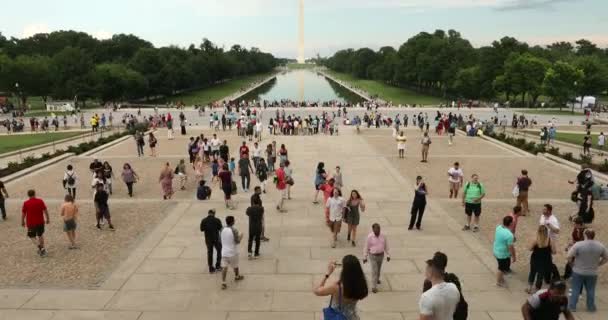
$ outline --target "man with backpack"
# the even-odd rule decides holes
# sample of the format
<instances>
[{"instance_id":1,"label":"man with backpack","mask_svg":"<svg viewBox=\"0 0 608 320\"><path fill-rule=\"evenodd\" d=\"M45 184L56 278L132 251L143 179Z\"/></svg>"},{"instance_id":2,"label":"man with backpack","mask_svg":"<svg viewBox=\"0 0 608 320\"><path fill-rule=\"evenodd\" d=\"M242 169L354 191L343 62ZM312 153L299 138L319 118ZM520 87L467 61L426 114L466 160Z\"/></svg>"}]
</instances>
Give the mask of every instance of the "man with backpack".
<instances>
[{"instance_id":1,"label":"man with backpack","mask_svg":"<svg viewBox=\"0 0 608 320\"><path fill-rule=\"evenodd\" d=\"M485 189L483 185L479 182L479 178L477 174L472 175L471 181L467 182L464 188L463 193L462 205L465 207L465 213L467 217L466 222L462 230L465 231L471 230L474 232L479 232L479 220L481 213L481 201L485 196ZM471 228L471 221L474 214L474 223Z\"/></svg>"}]
</instances>

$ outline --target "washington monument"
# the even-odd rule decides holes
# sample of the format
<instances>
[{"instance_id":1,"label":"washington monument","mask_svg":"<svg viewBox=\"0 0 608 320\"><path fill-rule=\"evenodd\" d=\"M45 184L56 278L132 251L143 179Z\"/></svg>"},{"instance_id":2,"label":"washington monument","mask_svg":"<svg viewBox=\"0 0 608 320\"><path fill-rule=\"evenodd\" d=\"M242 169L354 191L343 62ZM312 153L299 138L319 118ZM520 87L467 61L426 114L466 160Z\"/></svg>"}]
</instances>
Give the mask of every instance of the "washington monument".
<instances>
[{"instance_id":1,"label":"washington monument","mask_svg":"<svg viewBox=\"0 0 608 320\"><path fill-rule=\"evenodd\" d=\"M300 63L305 63L304 52L304 0L299 0L299 27L298 48L298 53L297 62Z\"/></svg>"}]
</instances>

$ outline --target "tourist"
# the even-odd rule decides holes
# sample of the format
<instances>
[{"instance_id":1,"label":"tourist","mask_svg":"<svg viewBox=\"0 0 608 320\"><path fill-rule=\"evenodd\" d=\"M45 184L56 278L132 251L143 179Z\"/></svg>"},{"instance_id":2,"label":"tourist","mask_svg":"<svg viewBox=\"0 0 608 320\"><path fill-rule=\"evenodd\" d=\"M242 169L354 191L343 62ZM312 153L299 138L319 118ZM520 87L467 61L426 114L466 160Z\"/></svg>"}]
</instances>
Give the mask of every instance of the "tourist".
<instances>
[{"instance_id":1,"label":"tourist","mask_svg":"<svg viewBox=\"0 0 608 320\"><path fill-rule=\"evenodd\" d=\"M134 171L129 163L125 163L123 166L123 170L121 174L124 183L126 184L128 192L129 197L133 197L133 187L134 183L136 183L139 178L135 171Z\"/></svg>"},{"instance_id":2,"label":"tourist","mask_svg":"<svg viewBox=\"0 0 608 320\"><path fill-rule=\"evenodd\" d=\"M288 159L288 152L286 148L285 144L281 144L281 146L279 150L279 156L280 164L285 163Z\"/></svg>"},{"instance_id":3,"label":"tourist","mask_svg":"<svg viewBox=\"0 0 608 320\"><path fill-rule=\"evenodd\" d=\"M239 158L241 158L244 154L247 157L249 157L249 149L246 143L246 141L243 141L241 146L239 148Z\"/></svg>"},{"instance_id":4,"label":"tourist","mask_svg":"<svg viewBox=\"0 0 608 320\"><path fill-rule=\"evenodd\" d=\"M224 140L222 145L219 148L220 159L221 158L222 158L224 162L228 162L229 158L229 147L227 143L227 140Z\"/></svg>"},{"instance_id":5,"label":"tourist","mask_svg":"<svg viewBox=\"0 0 608 320\"><path fill-rule=\"evenodd\" d=\"M327 177L327 175L324 169L324 164L323 162L319 162L315 173L315 194L313 202L314 204L318 204L318 196L320 189L321 186L326 183L325 182Z\"/></svg>"},{"instance_id":6,"label":"tourist","mask_svg":"<svg viewBox=\"0 0 608 320\"><path fill-rule=\"evenodd\" d=\"M207 261L209 273L213 273L222 270L220 263L221 259L222 245L220 237L220 232L222 229L222 224L221 220L215 217L215 209L209 209L207 217L201 220L200 227L200 231L204 233L206 247L207 249ZM214 248L216 252L216 262L214 266L213 262L213 252Z\"/></svg>"},{"instance_id":7,"label":"tourist","mask_svg":"<svg viewBox=\"0 0 608 320\"><path fill-rule=\"evenodd\" d=\"M97 186L98 184L102 184L104 186L104 190L108 191L107 190L106 183L106 179L104 175L102 170L98 170L95 174L93 178L91 183L91 187L93 192L93 196L97 191Z\"/></svg>"},{"instance_id":8,"label":"tourist","mask_svg":"<svg viewBox=\"0 0 608 320\"><path fill-rule=\"evenodd\" d=\"M221 289L224 290L227 288L226 278L229 266L233 269L235 274L235 281L241 281L245 277L239 274L239 260L238 247L243 237L243 234L239 233L235 226L235 218L232 216L226 216L226 226L222 229L220 234L221 242L222 282Z\"/></svg>"},{"instance_id":9,"label":"tourist","mask_svg":"<svg viewBox=\"0 0 608 320\"><path fill-rule=\"evenodd\" d=\"M91 164L89 166L90 171L93 176L96 176L98 171L102 170L103 169L103 165L96 157Z\"/></svg>"},{"instance_id":10,"label":"tourist","mask_svg":"<svg viewBox=\"0 0 608 320\"><path fill-rule=\"evenodd\" d=\"M521 176L517 178L516 185L518 192L516 203L516 206L522 206L522 215L527 216L529 212L528 198L528 194L529 188L532 184L532 180L528 176L528 170L521 170Z\"/></svg>"},{"instance_id":11,"label":"tourist","mask_svg":"<svg viewBox=\"0 0 608 320\"><path fill-rule=\"evenodd\" d=\"M204 166L203 159L198 155L196 155L193 166L195 173L195 177L196 181L202 181L204 177Z\"/></svg>"},{"instance_id":12,"label":"tourist","mask_svg":"<svg viewBox=\"0 0 608 320\"><path fill-rule=\"evenodd\" d=\"M459 165L459 162L455 162L452 168L449 169L447 173L448 174L449 190L449 198L457 199L459 190L462 187L464 174L462 170Z\"/></svg>"},{"instance_id":13,"label":"tourist","mask_svg":"<svg viewBox=\"0 0 608 320\"><path fill-rule=\"evenodd\" d=\"M184 159L181 159L179 163L176 167L174 172L178 177L179 178L180 190L184 190L187 188L185 187L187 180L188 176L187 175L185 161Z\"/></svg>"},{"instance_id":14,"label":"tourist","mask_svg":"<svg viewBox=\"0 0 608 320\"><path fill-rule=\"evenodd\" d=\"M555 215L553 215L552 210L553 208L551 204L545 204L543 207L543 211L539 221L539 225L544 226L548 229L548 234L552 241L553 245L557 245L557 236L560 231L560 224Z\"/></svg>"},{"instance_id":15,"label":"tourist","mask_svg":"<svg viewBox=\"0 0 608 320\"><path fill-rule=\"evenodd\" d=\"M151 153L150 156L155 157L157 156L156 151L156 147L158 142L156 138L152 132L149 133L148 141Z\"/></svg>"},{"instance_id":16,"label":"tourist","mask_svg":"<svg viewBox=\"0 0 608 320\"><path fill-rule=\"evenodd\" d=\"M555 254L555 247L553 246L549 237L547 228L543 226L538 226L536 238L531 244L530 249L532 252L530 259L530 270L528 278L528 287L525 291L529 294L533 294L533 285L535 284L536 291L541 290L543 278L548 283L551 277L551 271L553 263L552 260L552 255Z\"/></svg>"},{"instance_id":17,"label":"tourist","mask_svg":"<svg viewBox=\"0 0 608 320\"><path fill-rule=\"evenodd\" d=\"M519 218L522 214L522 210L521 206L514 206L511 213L509 214L513 219L513 221L509 228L511 231L514 237L514 243L516 240L516 230Z\"/></svg>"},{"instance_id":18,"label":"tourist","mask_svg":"<svg viewBox=\"0 0 608 320\"><path fill-rule=\"evenodd\" d=\"M599 137L598 135L598 140L597 145L599 149L603 150L606 142L606 137L603 132L600 132Z\"/></svg>"},{"instance_id":19,"label":"tourist","mask_svg":"<svg viewBox=\"0 0 608 320\"><path fill-rule=\"evenodd\" d=\"M282 213L287 212L283 207L284 201L287 197L287 192L286 175L284 169L284 163L280 163L280 167L276 170L275 175L275 182L277 190L280 192L279 199L278 203L276 207L277 210Z\"/></svg>"},{"instance_id":20,"label":"tourist","mask_svg":"<svg viewBox=\"0 0 608 320\"><path fill-rule=\"evenodd\" d=\"M261 141L262 137L262 123L260 119L258 119L256 120L255 129L255 133L256 141L259 142Z\"/></svg>"},{"instance_id":21,"label":"tourist","mask_svg":"<svg viewBox=\"0 0 608 320\"><path fill-rule=\"evenodd\" d=\"M419 307L420 319L432 319L441 320L456 319L453 317L461 298L458 287L454 284L445 282L445 266L447 263L447 258L444 254L445 259L440 259L441 257L436 254L432 259L426 261L427 266L425 272L426 279L431 283L431 288L422 293L419 302Z\"/></svg>"},{"instance_id":22,"label":"tourist","mask_svg":"<svg viewBox=\"0 0 608 320\"><path fill-rule=\"evenodd\" d=\"M339 232L341 227L341 223L343 219L343 214L346 203L342 196L340 188L333 188L333 196L327 200L325 205L329 212L329 220L331 227L332 234L332 238L331 247L335 249L337 242L337 235Z\"/></svg>"},{"instance_id":23,"label":"tourist","mask_svg":"<svg viewBox=\"0 0 608 320\"><path fill-rule=\"evenodd\" d=\"M511 272L510 265L516 262L516 253L513 241L513 235L509 229L509 227L513 221L512 217L508 216L504 216L502 224L497 225L494 238L493 251L495 257L498 263L498 268L496 281L496 285L500 287L506 287L506 283L503 276Z\"/></svg>"},{"instance_id":24,"label":"tourist","mask_svg":"<svg viewBox=\"0 0 608 320\"><path fill-rule=\"evenodd\" d=\"M421 162L426 163L428 160L428 154L430 146L432 142L428 134L428 130L426 131L425 131L421 140L422 150L422 158Z\"/></svg>"},{"instance_id":25,"label":"tourist","mask_svg":"<svg viewBox=\"0 0 608 320\"><path fill-rule=\"evenodd\" d=\"M212 154L214 159L218 159L219 155L219 151L221 143L221 141L217 138L217 134L213 134L213 137L210 142L211 146L211 154Z\"/></svg>"},{"instance_id":26,"label":"tourist","mask_svg":"<svg viewBox=\"0 0 608 320\"><path fill-rule=\"evenodd\" d=\"M590 228L584 231L584 236L585 240L576 243L568 250L568 259L572 265L573 272L572 275L572 290L568 306L569 311L576 311L576 307L581 290L584 286L586 293L586 306L588 312L596 312L595 297L595 292L598 275L598 268L608 262L608 251L604 245L595 239L595 231Z\"/></svg>"},{"instance_id":27,"label":"tourist","mask_svg":"<svg viewBox=\"0 0 608 320\"><path fill-rule=\"evenodd\" d=\"M388 242L384 234L381 234L381 229L379 223L374 223L372 226L372 232L368 235L364 246L363 263L365 264L369 258L371 267L372 277L371 281L372 285L372 292L377 294L377 286L380 282L381 268L383 260L386 254L387 262L390 262L390 258Z\"/></svg>"},{"instance_id":28,"label":"tourist","mask_svg":"<svg viewBox=\"0 0 608 320\"><path fill-rule=\"evenodd\" d=\"M357 190L352 190L349 199L346 204L346 209L347 209L344 220L347 224L348 228L347 241L351 241L352 247L356 246L357 232L357 228L359 224L360 220L360 212L364 212L366 207L365 203L363 199Z\"/></svg>"},{"instance_id":29,"label":"tourist","mask_svg":"<svg viewBox=\"0 0 608 320\"><path fill-rule=\"evenodd\" d=\"M170 113L168 113L167 120L166 119L167 132L167 136L168 140L172 140L174 139L173 120Z\"/></svg>"},{"instance_id":30,"label":"tourist","mask_svg":"<svg viewBox=\"0 0 608 320\"><path fill-rule=\"evenodd\" d=\"M291 201L291 188L294 184L293 173L293 171L290 166L290 161L286 160L284 163L285 180L287 189L287 199Z\"/></svg>"},{"instance_id":31,"label":"tourist","mask_svg":"<svg viewBox=\"0 0 608 320\"><path fill-rule=\"evenodd\" d=\"M7 214L5 204L5 199L10 197L9 196L7 190L3 181L0 181L0 211L2 215L2 219L5 220L7 219Z\"/></svg>"},{"instance_id":32,"label":"tourist","mask_svg":"<svg viewBox=\"0 0 608 320\"><path fill-rule=\"evenodd\" d=\"M209 200L211 196L212 191L209 187L205 185L207 181L203 180L200 180L199 183L196 194L196 198L199 200Z\"/></svg>"},{"instance_id":33,"label":"tourist","mask_svg":"<svg viewBox=\"0 0 608 320\"><path fill-rule=\"evenodd\" d=\"M110 195L112 194L112 179L114 175L113 170L110 164L106 161L104 161L102 171L103 169L103 173L105 180L105 184L104 186Z\"/></svg>"},{"instance_id":34,"label":"tourist","mask_svg":"<svg viewBox=\"0 0 608 320\"><path fill-rule=\"evenodd\" d=\"M406 144L407 139L405 136L403 131L401 131L399 135L399 136L396 137L399 158L403 159L405 154Z\"/></svg>"},{"instance_id":35,"label":"tourist","mask_svg":"<svg viewBox=\"0 0 608 320\"><path fill-rule=\"evenodd\" d=\"M584 232L586 228L581 217L575 217L573 220L574 226L571 235L571 239L566 247L566 252L576 243L584 240ZM572 265L570 262L566 262L565 270L563 277L565 279L569 279L572 274Z\"/></svg>"},{"instance_id":36,"label":"tourist","mask_svg":"<svg viewBox=\"0 0 608 320\"><path fill-rule=\"evenodd\" d=\"M449 122L448 127L447 132L448 130L448 141L449 145L452 145L453 143L453 139L456 133L457 124L457 120L454 118L450 121Z\"/></svg>"},{"instance_id":37,"label":"tourist","mask_svg":"<svg viewBox=\"0 0 608 320\"><path fill-rule=\"evenodd\" d=\"M262 151L263 150L259 147L257 142L255 142L254 145L253 152L253 156L252 158L253 162L253 166L257 172L258 165L261 157Z\"/></svg>"},{"instance_id":38,"label":"tourist","mask_svg":"<svg viewBox=\"0 0 608 320\"><path fill-rule=\"evenodd\" d=\"M333 176L335 188L336 187L341 189L344 185L343 184L343 179L341 170L340 166L336 166L334 175Z\"/></svg>"},{"instance_id":39,"label":"tourist","mask_svg":"<svg viewBox=\"0 0 608 320\"><path fill-rule=\"evenodd\" d=\"M246 209L246 214L249 218L249 226L248 249L248 259L257 259L260 254L260 244L264 214L264 209L262 205L260 198L258 194L258 197L252 197L252 202L250 207ZM255 240L255 249L252 253L252 245Z\"/></svg>"},{"instance_id":40,"label":"tourist","mask_svg":"<svg viewBox=\"0 0 608 320\"><path fill-rule=\"evenodd\" d=\"M414 193L415 191L413 202L411 209L411 215L408 230L412 230L415 224L417 230L421 230L421 221L425 210L426 204L426 198L428 194L428 189L426 185L421 176L417 176L416 181L414 188Z\"/></svg>"},{"instance_id":41,"label":"tourist","mask_svg":"<svg viewBox=\"0 0 608 320\"><path fill-rule=\"evenodd\" d=\"M250 186L251 178L251 173L254 173L254 169L252 168L250 160L247 154L246 153L242 153L240 159L238 163L239 169L239 174L241 178L242 186L244 192L248 192Z\"/></svg>"},{"instance_id":42,"label":"tourist","mask_svg":"<svg viewBox=\"0 0 608 320\"><path fill-rule=\"evenodd\" d=\"M479 231L479 220L482 210L481 201L485 196L485 189L483 185L479 182L479 178L477 174L472 174L472 180L466 183L463 191L462 204L465 208L466 219L466 223L463 229L464 231L471 230L475 232ZM471 228L471 219L474 214L473 226Z\"/></svg>"},{"instance_id":43,"label":"tourist","mask_svg":"<svg viewBox=\"0 0 608 320\"><path fill-rule=\"evenodd\" d=\"M109 229L113 231L114 227L111 221L110 211L108 203L109 195L102 184L97 184L97 191L94 197L94 201L96 212L96 220L97 222L96 227L101 230L101 221L104 220L108 221Z\"/></svg>"},{"instance_id":44,"label":"tourist","mask_svg":"<svg viewBox=\"0 0 608 320\"><path fill-rule=\"evenodd\" d=\"M438 251L434 253L432 260L434 265L440 270L444 270L444 280L445 282L454 284L457 288L460 294L460 299L453 314L453 320L463 320L467 319L468 315L468 304L464 298L459 278L453 273L449 273L445 271L447 266L448 258L444 253ZM431 289L434 284L429 280L425 278L423 285L423 293Z\"/></svg>"},{"instance_id":45,"label":"tourist","mask_svg":"<svg viewBox=\"0 0 608 320\"><path fill-rule=\"evenodd\" d=\"M591 138L589 133L588 133L584 136L583 141L583 155L586 156L590 156L591 154L590 149L592 145Z\"/></svg>"},{"instance_id":46,"label":"tourist","mask_svg":"<svg viewBox=\"0 0 608 320\"><path fill-rule=\"evenodd\" d=\"M140 157L144 156L144 151L145 141L143 133L138 130L138 131L135 132L134 137L134 141L135 139L137 149L138 157Z\"/></svg>"},{"instance_id":47,"label":"tourist","mask_svg":"<svg viewBox=\"0 0 608 320\"><path fill-rule=\"evenodd\" d=\"M69 194L65 196L64 201L60 209L60 214L63 219L64 224L63 229L67 237L70 244L68 248L71 249L76 249L78 248L75 242L76 236L75 231L76 231L78 215L79 215L78 208L74 203L74 198Z\"/></svg>"},{"instance_id":48,"label":"tourist","mask_svg":"<svg viewBox=\"0 0 608 320\"><path fill-rule=\"evenodd\" d=\"M595 214L593 206L594 202L594 198L592 188L586 188L580 190L577 197L578 205L578 209L577 216L582 218L583 222L586 224L590 224L594 221Z\"/></svg>"},{"instance_id":49,"label":"tourist","mask_svg":"<svg viewBox=\"0 0 608 320\"><path fill-rule=\"evenodd\" d=\"M260 182L261 186L260 190L262 191L260 192L266 193L266 184L268 176L268 168L264 159L259 157L258 166L256 170L256 175L258 178ZM258 188L260 187L256 187L254 189Z\"/></svg>"},{"instance_id":50,"label":"tourist","mask_svg":"<svg viewBox=\"0 0 608 320\"><path fill-rule=\"evenodd\" d=\"M566 295L566 283L558 280L551 283L548 289L544 289L537 292L528 298L521 308L523 317L524 320L560 320L560 314L563 314L566 320L575 320L570 310L568 310L568 299Z\"/></svg>"},{"instance_id":51,"label":"tourist","mask_svg":"<svg viewBox=\"0 0 608 320\"><path fill-rule=\"evenodd\" d=\"M272 144L268 144L265 152L266 152L267 165L269 173L270 172L274 172L275 155L275 154L273 151Z\"/></svg>"},{"instance_id":52,"label":"tourist","mask_svg":"<svg viewBox=\"0 0 608 320\"><path fill-rule=\"evenodd\" d=\"M186 118L183 112L180 112L179 117L180 121L180 125L181 135L185 135L187 134L186 130L186 126L187 122Z\"/></svg>"},{"instance_id":53,"label":"tourist","mask_svg":"<svg viewBox=\"0 0 608 320\"><path fill-rule=\"evenodd\" d=\"M66 167L66 172L64 172L63 181L62 179L64 188L65 189L67 190L67 194L71 196L74 200L76 197L76 191L77 175L72 165L71 164ZM0 198L4 199L1 196L0 197ZM3 209L3 204L2 207ZM4 214L4 209L3 212Z\"/></svg>"},{"instance_id":54,"label":"tourist","mask_svg":"<svg viewBox=\"0 0 608 320\"><path fill-rule=\"evenodd\" d=\"M45 228L45 223L49 225L50 220L47 208L43 200L36 197L35 190L27 190L28 199L23 203L22 210L22 226L27 228L27 235L33 243L38 249L38 254L42 257L46 256L47 252L45 248L44 236Z\"/></svg>"},{"instance_id":55,"label":"tourist","mask_svg":"<svg viewBox=\"0 0 608 320\"><path fill-rule=\"evenodd\" d=\"M173 186L174 172L171 167L168 161L161 171L159 178L159 182L161 185L163 197L164 200L172 199L171 198L174 192L173 190Z\"/></svg>"},{"instance_id":56,"label":"tourist","mask_svg":"<svg viewBox=\"0 0 608 320\"><path fill-rule=\"evenodd\" d=\"M234 209L234 208L231 202L232 188L233 187L232 174L228 169L228 165L225 163L221 171L218 175L220 184L220 187L224 193L224 197L226 208L230 209Z\"/></svg>"},{"instance_id":57,"label":"tourist","mask_svg":"<svg viewBox=\"0 0 608 320\"><path fill-rule=\"evenodd\" d=\"M358 258L352 255L345 255L341 261L342 269L338 280L332 280L329 284L327 281L338 265L334 260L329 262L327 272L317 287L312 292L317 296L331 296L329 304L329 307L339 312L343 315L345 320L359 320L357 308L357 303L367 297L368 293L368 289L367 282Z\"/></svg>"}]
</instances>

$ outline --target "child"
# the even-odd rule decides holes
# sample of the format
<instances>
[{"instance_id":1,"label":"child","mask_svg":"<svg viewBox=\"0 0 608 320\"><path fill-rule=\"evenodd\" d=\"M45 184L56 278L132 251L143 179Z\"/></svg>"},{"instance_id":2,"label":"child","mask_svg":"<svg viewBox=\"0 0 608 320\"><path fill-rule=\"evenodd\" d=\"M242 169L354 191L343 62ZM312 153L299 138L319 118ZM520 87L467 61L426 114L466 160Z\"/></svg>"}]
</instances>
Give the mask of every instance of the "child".
<instances>
[{"instance_id":1,"label":"child","mask_svg":"<svg viewBox=\"0 0 608 320\"><path fill-rule=\"evenodd\" d=\"M196 196L198 200L209 200L211 195L212 190L207 186L205 185L206 181L205 180L201 180L199 183L199 186L197 190Z\"/></svg>"},{"instance_id":2,"label":"child","mask_svg":"<svg viewBox=\"0 0 608 320\"><path fill-rule=\"evenodd\" d=\"M64 202L61 207L60 211L64 222L64 230L70 243L68 249L79 249L75 243L75 232L77 225L76 221L78 216L78 207L74 204L74 200L73 196L68 194L64 197Z\"/></svg>"},{"instance_id":3,"label":"child","mask_svg":"<svg viewBox=\"0 0 608 320\"><path fill-rule=\"evenodd\" d=\"M216 159L214 159L212 163L212 184L214 181L218 181L219 165L218 160Z\"/></svg>"},{"instance_id":4,"label":"child","mask_svg":"<svg viewBox=\"0 0 608 320\"><path fill-rule=\"evenodd\" d=\"M343 186L343 182L341 170L340 166L336 166L336 171L333 177L335 181L334 186L341 189Z\"/></svg>"},{"instance_id":5,"label":"child","mask_svg":"<svg viewBox=\"0 0 608 320\"><path fill-rule=\"evenodd\" d=\"M230 160L229 165L229 169L232 175L233 175L234 177L235 173L236 166L234 157L233 156Z\"/></svg>"}]
</instances>

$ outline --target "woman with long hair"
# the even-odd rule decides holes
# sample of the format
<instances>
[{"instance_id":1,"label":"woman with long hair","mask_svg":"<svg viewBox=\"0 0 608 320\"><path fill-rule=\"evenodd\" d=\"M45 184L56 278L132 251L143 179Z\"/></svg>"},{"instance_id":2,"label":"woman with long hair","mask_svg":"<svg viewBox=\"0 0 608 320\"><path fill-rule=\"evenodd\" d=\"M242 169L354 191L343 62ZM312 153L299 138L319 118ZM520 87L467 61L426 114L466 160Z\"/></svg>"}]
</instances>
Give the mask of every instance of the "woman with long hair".
<instances>
[{"instance_id":1,"label":"woman with long hair","mask_svg":"<svg viewBox=\"0 0 608 320\"><path fill-rule=\"evenodd\" d=\"M112 186L112 178L114 177L113 170L109 162L105 161L104 161L102 166L103 174L106 180L106 184L107 188L106 188L109 194L112 195L113 191Z\"/></svg>"},{"instance_id":2,"label":"woman with long hair","mask_svg":"<svg viewBox=\"0 0 608 320\"><path fill-rule=\"evenodd\" d=\"M121 174L123 180L127 187L129 197L133 197L133 185L139 178L129 163L125 163L123 166L123 170Z\"/></svg>"},{"instance_id":3,"label":"woman with long hair","mask_svg":"<svg viewBox=\"0 0 608 320\"><path fill-rule=\"evenodd\" d=\"M196 154L193 166L195 173L195 178L197 183L203 180L204 174L204 167L203 160L200 155Z\"/></svg>"},{"instance_id":4,"label":"woman with long hair","mask_svg":"<svg viewBox=\"0 0 608 320\"><path fill-rule=\"evenodd\" d=\"M327 174L324 168L324 162L319 162L317 166L316 172L315 175L315 180L314 182L316 191L315 194L313 202L314 204L318 204L318 195L320 190L320 186L325 183L326 177L327 179Z\"/></svg>"},{"instance_id":5,"label":"woman with long hair","mask_svg":"<svg viewBox=\"0 0 608 320\"><path fill-rule=\"evenodd\" d=\"M157 156L156 151L156 147L158 142L156 138L153 133L154 132L150 132L149 135L148 141L151 153L150 155L153 157L155 157Z\"/></svg>"},{"instance_id":6,"label":"woman with long hair","mask_svg":"<svg viewBox=\"0 0 608 320\"><path fill-rule=\"evenodd\" d=\"M164 200L171 199L172 196L174 192L172 183L173 183L174 174L173 170L172 170L169 162L167 162L161 171L159 178L159 182L161 185Z\"/></svg>"},{"instance_id":7,"label":"woman with long hair","mask_svg":"<svg viewBox=\"0 0 608 320\"><path fill-rule=\"evenodd\" d=\"M345 221L348 225L348 229L347 240L350 241L353 247L356 246L357 232L357 228L359 224L360 220L360 212L364 212L366 207L363 199L360 194L357 190L352 190L350 197L346 204L347 212L345 217Z\"/></svg>"},{"instance_id":8,"label":"woman with long hair","mask_svg":"<svg viewBox=\"0 0 608 320\"><path fill-rule=\"evenodd\" d=\"M280 164L284 164L288 159L288 152L286 148L285 144L281 144L281 146L279 150Z\"/></svg>"},{"instance_id":9,"label":"woman with long hair","mask_svg":"<svg viewBox=\"0 0 608 320\"><path fill-rule=\"evenodd\" d=\"M542 286L543 278L546 282L550 282L550 277L552 265L552 254L556 253L548 233L548 228L544 225L540 225L537 230L537 236L530 246L530 251L532 251L530 262L530 272L528 278L529 287L526 289L526 293L533 294L534 292L532 287L535 283L536 291L540 290Z\"/></svg>"},{"instance_id":10,"label":"woman with long hair","mask_svg":"<svg viewBox=\"0 0 608 320\"><path fill-rule=\"evenodd\" d=\"M312 292L317 296L331 296L330 303L330 307L338 311L344 315L347 320L360 320L356 306L359 301L365 299L368 294L368 289L367 282L358 258L352 255L345 255L342 260L342 270L340 274L339 280L328 280L338 265L334 260L329 263L327 272L319 285Z\"/></svg>"}]
</instances>

